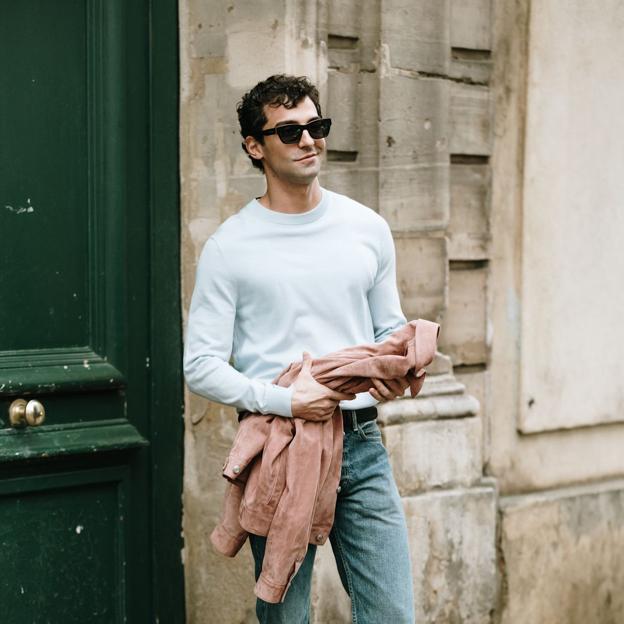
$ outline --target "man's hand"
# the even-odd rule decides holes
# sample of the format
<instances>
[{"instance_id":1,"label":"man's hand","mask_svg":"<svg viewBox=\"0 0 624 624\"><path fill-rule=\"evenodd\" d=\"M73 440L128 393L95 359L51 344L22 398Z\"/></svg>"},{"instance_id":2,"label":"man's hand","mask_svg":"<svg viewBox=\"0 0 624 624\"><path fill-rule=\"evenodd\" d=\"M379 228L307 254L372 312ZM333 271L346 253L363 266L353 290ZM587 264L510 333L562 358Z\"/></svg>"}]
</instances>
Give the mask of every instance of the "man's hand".
<instances>
[{"instance_id":1,"label":"man's hand","mask_svg":"<svg viewBox=\"0 0 624 624\"><path fill-rule=\"evenodd\" d=\"M311 373L311 365L312 359L308 352L303 352L303 362L301 370L293 385L293 393L291 401L292 416L314 421L325 421L331 417L339 401L356 399L356 395L338 392L326 387L315 380Z\"/></svg>"},{"instance_id":2,"label":"man's hand","mask_svg":"<svg viewBox=\"0 0 624 624\"><path fill-rule=\"evenodd\" d=\"M382 402L392 400L400 396L403 396L408 386L409 388L409 383L405 377L389 380L384 380L373 378L371 379L375 387L369 389L369 393L377 400Z\"/></svg>"}]
</instances>

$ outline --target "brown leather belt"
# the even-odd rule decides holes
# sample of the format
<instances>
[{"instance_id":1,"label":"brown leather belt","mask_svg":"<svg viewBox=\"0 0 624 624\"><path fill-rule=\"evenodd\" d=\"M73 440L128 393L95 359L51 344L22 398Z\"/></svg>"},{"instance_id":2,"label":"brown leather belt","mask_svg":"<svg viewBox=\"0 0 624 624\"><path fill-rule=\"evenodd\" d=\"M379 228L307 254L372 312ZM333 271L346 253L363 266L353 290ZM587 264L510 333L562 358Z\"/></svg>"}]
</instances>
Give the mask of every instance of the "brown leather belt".
<instances>
[{"instance_id":1,"label":"brown leather belt","mask_svg":"<svg viewBox=\"0 0 624 624\"><path fill-rule=\"evenodd\" d=\"M375 406L368 407L354 410L340 409L343 417L343 427L345 431L349 430L357 430L357 424L362 424L369 421L377 419L377 407Z\"/></svg>"}]
</instances>

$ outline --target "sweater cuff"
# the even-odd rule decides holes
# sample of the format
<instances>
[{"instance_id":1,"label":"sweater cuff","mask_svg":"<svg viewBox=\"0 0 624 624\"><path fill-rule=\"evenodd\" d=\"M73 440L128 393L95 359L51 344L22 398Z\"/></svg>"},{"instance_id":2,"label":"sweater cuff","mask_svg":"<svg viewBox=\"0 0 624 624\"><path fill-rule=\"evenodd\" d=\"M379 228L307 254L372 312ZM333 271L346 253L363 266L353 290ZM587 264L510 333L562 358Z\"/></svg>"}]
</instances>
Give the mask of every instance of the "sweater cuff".
<instances>
[{"instance_id":1,"label":"sweater cuff","mask_svg":"<svg viewBox=\"0 0 624 624\"><path fill-rule=\"evenodd\" d=\"M266 393L266 413L287 417L292 417L291 401L293 392L292 386L288 387L283 387L268 383Z\"/></svg>"}]
</instances>

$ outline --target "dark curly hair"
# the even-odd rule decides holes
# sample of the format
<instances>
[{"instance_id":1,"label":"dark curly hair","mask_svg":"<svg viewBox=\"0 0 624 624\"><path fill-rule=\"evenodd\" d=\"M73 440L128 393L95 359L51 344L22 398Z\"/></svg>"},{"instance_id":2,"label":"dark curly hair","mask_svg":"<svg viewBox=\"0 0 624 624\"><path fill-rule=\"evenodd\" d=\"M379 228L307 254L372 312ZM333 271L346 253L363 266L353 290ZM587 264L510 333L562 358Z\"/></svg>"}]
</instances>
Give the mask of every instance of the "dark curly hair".
<instances>
[{"instance_id":1,"label":"dark curly hair","mask_svg":"<svg viewBox=\"0 0 624 624\"><path fill-rule=\"evenodd\" d=\"M288 109L294 108L307 96L312 100L320 117L322 116L318 90L305 76L298 77L282 74L271 76L255 85L252 89L243 96L236 108L242 137L252 136L263 144L265 139L261 133L263 127L267 121L264 111L264 105L276 107L281 105ZM241 146L252 162L253 166L264 172L263 161L251 157L248 153L244 141Z\"/></svg>"}]
</instances>

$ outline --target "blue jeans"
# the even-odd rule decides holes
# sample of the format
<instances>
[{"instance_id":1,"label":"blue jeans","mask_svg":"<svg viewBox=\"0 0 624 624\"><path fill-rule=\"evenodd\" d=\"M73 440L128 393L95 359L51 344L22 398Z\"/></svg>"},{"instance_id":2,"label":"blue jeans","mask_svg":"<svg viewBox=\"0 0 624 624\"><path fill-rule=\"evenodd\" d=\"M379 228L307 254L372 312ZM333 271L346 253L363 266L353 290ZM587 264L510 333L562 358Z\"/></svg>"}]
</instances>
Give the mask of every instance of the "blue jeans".
<instances>
[{"instance_id":1,"label":"blue jeans","mask_svg":"<svg viewBox=\"0 0 624 624\"><path fill-rule=\"evenodd\" d=\"M414 601L409 547L405 518L400 498L376 420L358 426L356 432L351 429L345 432L341 476L334 523L330 535L330 541L343 587L351 598L353 624L414 624ZM312 571L317 545L310 544L304 561L292 581L283 603L272 604L257 598L256 611L260 624L308 624L310 619L310 595ZM266 537L249 534L249 539L255 563L255 576L257 581L262 567Z\"/></svg>"}]
</instances>

